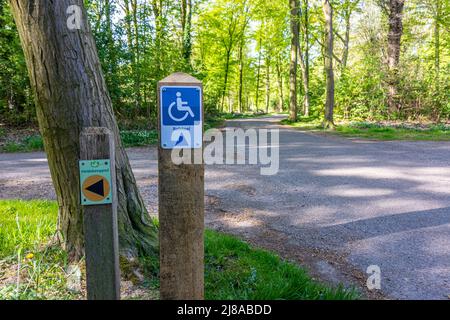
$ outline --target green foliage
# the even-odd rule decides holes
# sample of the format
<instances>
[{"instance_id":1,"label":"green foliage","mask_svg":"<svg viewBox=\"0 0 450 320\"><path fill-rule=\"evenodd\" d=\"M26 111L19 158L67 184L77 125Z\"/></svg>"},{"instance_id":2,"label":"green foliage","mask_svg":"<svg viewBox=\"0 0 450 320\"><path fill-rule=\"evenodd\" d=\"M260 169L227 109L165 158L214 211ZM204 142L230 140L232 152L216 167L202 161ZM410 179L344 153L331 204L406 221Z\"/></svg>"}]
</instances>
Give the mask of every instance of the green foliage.
<instances>
[{"instance_id":1,"label":"green foliage","mask_svg":"<svg viewBox=\"0 0 450 320\"><path fill-rule=\"evenodd\" d=\"M47 242L55 233L55 223L57 215L57 203L50 201L40 201L2 200L0 203L0 260L12 255L15 255L19 250L23 253L34 252L39 249L42 244Z\"/></svg>"},{"instance_id":2,"label":"green foliage","mask_svg":"<svg viewBox=\"0 0 450 320\"><path fill-rule=\"evenodd\" d=\"M290 125L301 130L310 130L320 132L326 132L329 134L334 134L346 137L352 137L379 140L414 140L437 141L450 141L450 126L442 124L438 125L418 126L402 124L386 124L362 121L363 122L338 122L334 130L324 130L320 120L311 118L299 117L299 121L293 122L286 120L281 121L283 124Z\"/></svg>"},{"instance_id":3,"label":"green foliage","mask_svg":"<svg viewBox=\"0 0 450 320\"><path fill-rule=\"evenodd\" d=\"M217 113L250 112L277 110L280 106L286 110L289 98L290 20L288 0L260 1L220 0L192 1L192 24L183 29L181 1L134 1L114 0L108 1L86 0L87 9L105 78L120 128L126 130L147 130L156 128L156 87L158 81L175 71L187 71L204 82L204 104L206 116L217 117ZM450 41L448 37L450 4L447 0L440 1L440 8L431 0L413 0L405 2L400 63L395 77L398 82L397 95L401 110L394 112L387 110L388 74L386 52L388 20L378 1L343 0L333 2L335 37L334 45L335 97L335 120L371 121L392 120L429 120L445 123L450 117ZM0 120L11 126L25 126L35 119L31 92L20 42L6 0L0 0ZM317 118L323 118L326 89L323 60L323 36L324 20L320 1L301 1L301 45L304 63L309 66L310 84L310 114ZM302 109L304 91L300 65L297 87L298 95L298 110ZM350 22L348 58L344 66L346 21ZM21 149L12 144L8 150ZM310 49L308 60L305 52L306 48ZM306 44L306 30L309 36Z\"/></svg>"},{"instance_id":4,"label":"green foliage","mask_svg":"<svg viewBox=\"0 0 450 320\"><path fill-rule=\"evenodd\" d=\"M1 148L0 149L1 152L13 153L16 152L23 152L42 151L44 148L44 144L41 136L39 135L33 135L23 138L20 142L12 141L7 141L5 145Z\"/></svg>"},{"instance_id":5,"label":"green foliage","mask_svg":"<svg viewBox=\"0 0 450 320\"><path fill-rule=\"evenodd\" d=\"M132 130L128 131L121 131L120 134L122 142L125 147L135 147L140 146L153 145L157 143L158 139L158 132L155 130Z\"/></svg>"},{"instance_id":6,"label":"green foliage","mask_svg":"<svg viewBox=\"0 0 450 320\"><path fill-rule=\"evenodd\" d=\"M17 126L27 124L35 118L34 106L32 99L26 66L17 31L6 0L0 0L0 121L3 120L12 125Z\"/></svg>"},{"instance_id":7,"label":"green foliage","mask_svg":"<svg viewBox=\"0 0 450 320\"><path fill-rule=\"evenodd\" d=\"M247 244L230 236L207 230L205 244L205 257L206 299L238 299L243 300L304 299L312 300L323 299L355 299L358 295L352 290L345 290L341 287L331 288L313 281L304 270L293 264L282 260L277 256L266 251L252 248Z\"/></svg>"}]
</instances>

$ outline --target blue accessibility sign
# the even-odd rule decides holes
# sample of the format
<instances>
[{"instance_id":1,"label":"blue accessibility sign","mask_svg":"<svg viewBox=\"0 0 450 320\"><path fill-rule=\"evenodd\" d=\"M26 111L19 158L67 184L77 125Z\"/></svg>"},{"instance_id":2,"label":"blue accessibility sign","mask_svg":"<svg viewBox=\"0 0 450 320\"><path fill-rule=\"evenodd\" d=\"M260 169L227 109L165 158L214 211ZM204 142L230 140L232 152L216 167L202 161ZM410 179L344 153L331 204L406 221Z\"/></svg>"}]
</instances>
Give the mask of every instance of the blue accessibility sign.
<instances>
[{"instance_id":1,"label":"blue accessibility sign","mask_svg":"<svg viewBox=\"0 0 450 320\"><path fill-rule=\"evenodd\" d=\"M202 90L200 86L162 86L160 94L161 135L161 147L165 149L202 148L203 133Z\"/></svg>"}]
</instances>

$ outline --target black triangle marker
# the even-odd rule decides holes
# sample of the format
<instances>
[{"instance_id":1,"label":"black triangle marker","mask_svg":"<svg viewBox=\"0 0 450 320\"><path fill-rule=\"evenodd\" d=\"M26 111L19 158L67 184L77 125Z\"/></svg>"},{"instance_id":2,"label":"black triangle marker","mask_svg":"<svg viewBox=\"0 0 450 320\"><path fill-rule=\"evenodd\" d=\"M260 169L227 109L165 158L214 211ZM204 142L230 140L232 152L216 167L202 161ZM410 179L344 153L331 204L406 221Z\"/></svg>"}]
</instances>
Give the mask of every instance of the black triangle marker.
<instances>
[{"instance_id":1,"label":"black triangle marker","mask_svg":"<svg viewBox=\"0 0 450 320\"><path fill-rule=\"evenodd\" d=\"M90 192L94 193L103 197L105 196L104 193L104 183L103 179L102 179L97 182L93 184L86 188L86 190L90 191Z\"/></svg>"}]
</instances>

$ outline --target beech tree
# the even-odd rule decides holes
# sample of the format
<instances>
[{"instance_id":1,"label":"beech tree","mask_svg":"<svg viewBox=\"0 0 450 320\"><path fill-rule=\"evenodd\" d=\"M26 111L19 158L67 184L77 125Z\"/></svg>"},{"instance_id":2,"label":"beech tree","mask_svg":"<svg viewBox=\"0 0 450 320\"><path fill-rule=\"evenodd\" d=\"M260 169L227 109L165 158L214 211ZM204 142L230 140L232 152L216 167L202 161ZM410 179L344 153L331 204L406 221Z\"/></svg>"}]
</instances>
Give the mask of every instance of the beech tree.
<instances>
[{"instance_id":1,"label":"beech tree","mask_svg":"<svg viewBox=\"0 0 450 320\"><path fill-rule=\"evenodd\" d=\"M289 81L290 87L289 118L292 122L297 120L297 67L298 63L299 41L299 21L298 16L299 4L298 0L289 0L289 3L291 12L290 16L291 38L291 53L290 58Z\"/></svg>"},{"instance_id":2,"label":"beech tree","mask_svg":"<svg viewBox=\"0 0 450 320\"><path fill-rule=\"evenodd\" d=\"M333 10L329 0L323 0L323 11L325 19L325 42L324 55L326 78L326 100L325 107L324 128L333 128L334 126L333 111L334 113L334 92L335 86L334 81L333 58Z\"/></svg>"},{"instance_id":3,"label":"beech tree","mask_svg":"<svg viewBox=\"0 0 450 320\"><path fill-rule=\"evenodd\" d=\"M80 191L78 172L79 148L79 135L83 127L106 127L114 133L116 146L116 165L120 243L122 255L133 256L139 253L150 254L155 252L157 245L157 229L147 212L140 194L125 151L122 146L111 102L102 72L95 44L88 22L82 0L37 1L29 0L9 0L11 9L18 29L35 98L38 122L45 146L52 178L59 205L58 229L61 243L68 253L71 260L76 260L83 256L83 208L80 204Z\"/></svg>"}]
</instances>

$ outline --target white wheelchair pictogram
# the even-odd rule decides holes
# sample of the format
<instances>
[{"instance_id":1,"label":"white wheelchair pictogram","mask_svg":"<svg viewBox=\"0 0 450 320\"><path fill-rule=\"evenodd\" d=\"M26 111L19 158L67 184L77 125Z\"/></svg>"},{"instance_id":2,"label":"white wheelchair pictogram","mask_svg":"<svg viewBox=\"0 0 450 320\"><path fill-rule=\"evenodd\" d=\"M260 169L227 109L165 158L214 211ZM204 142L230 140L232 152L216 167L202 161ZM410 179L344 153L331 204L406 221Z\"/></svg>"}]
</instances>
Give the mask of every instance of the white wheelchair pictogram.
<instances>
[{"instance_id":1,"label":"white wheelchair pictogram","mask_svg":"<svg viewBox=\"0 0 450 320\"><path fill-rule=\"evenodd\" d=\"M184 101L182 101L181 93L177 92L176 94L177 98L175 102L172 103L169 107L169 114L170 118L177 122L181 122L187 119L188 116L194 117L194 114L192 110L188 105L188 102ZM176 106L178 111L185 112L185 114L180 118L174 116L172 112L173 107L174 107Z\"/></svg>"}]
</instances>

